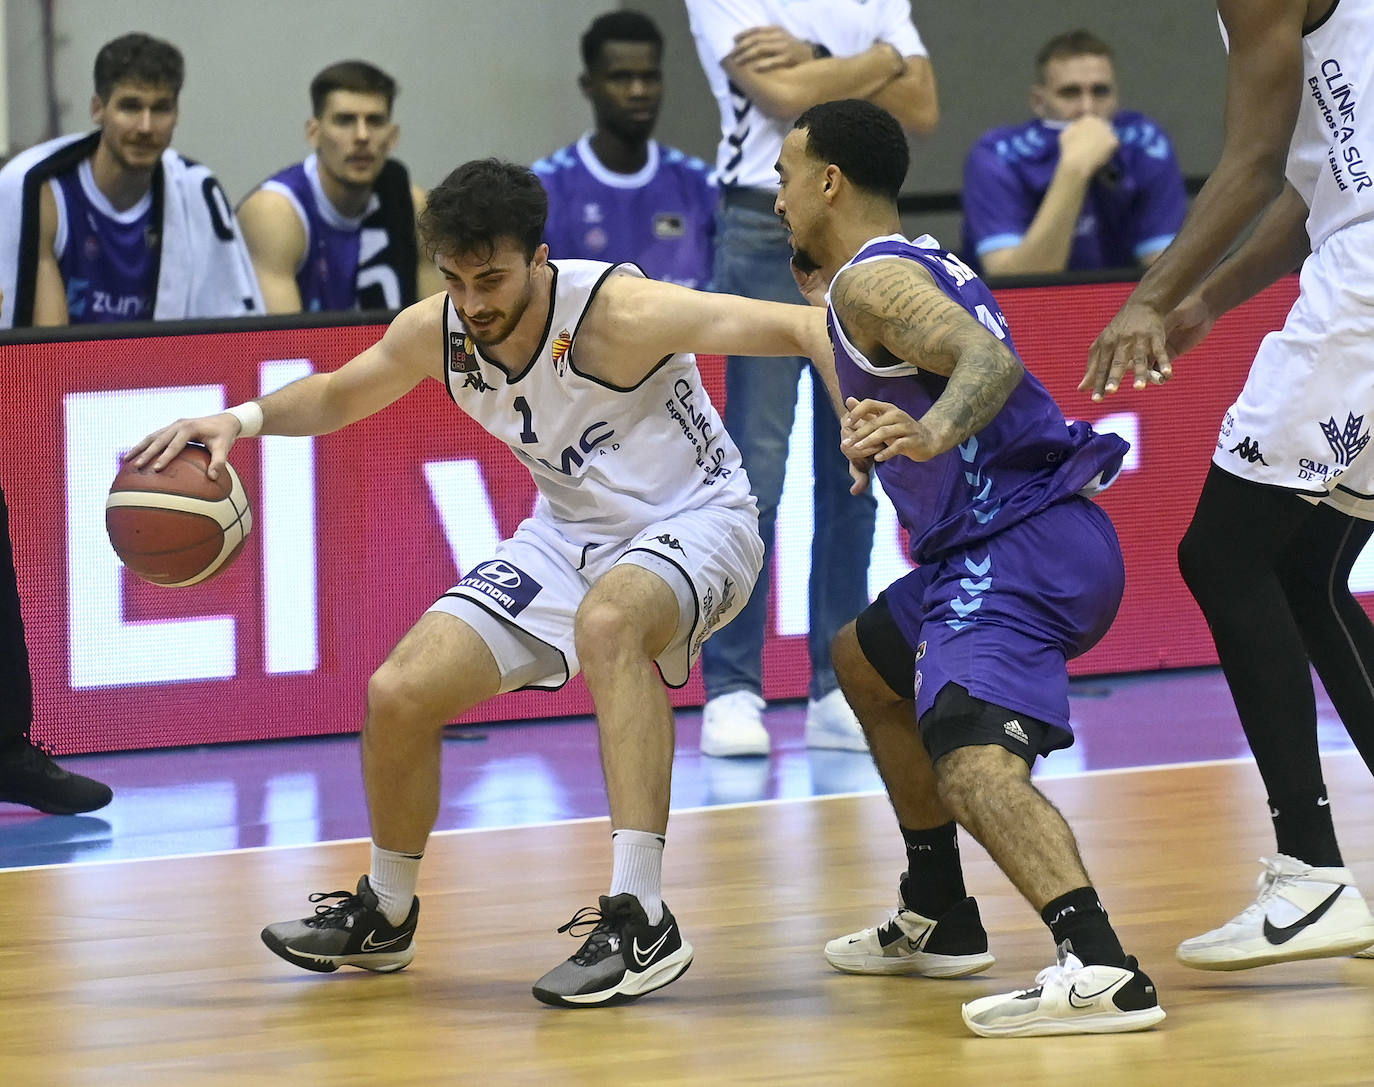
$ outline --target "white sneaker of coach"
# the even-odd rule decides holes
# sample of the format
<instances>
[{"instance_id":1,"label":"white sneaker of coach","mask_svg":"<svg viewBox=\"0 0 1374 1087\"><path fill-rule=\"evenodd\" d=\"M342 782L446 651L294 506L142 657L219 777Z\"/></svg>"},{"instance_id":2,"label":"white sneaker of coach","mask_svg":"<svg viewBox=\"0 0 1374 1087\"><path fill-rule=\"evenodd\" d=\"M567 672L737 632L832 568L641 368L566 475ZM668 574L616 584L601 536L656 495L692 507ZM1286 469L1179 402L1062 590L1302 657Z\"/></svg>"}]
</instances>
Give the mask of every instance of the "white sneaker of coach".
<instances>
[{"instance_id":1,"label":"white sneaker of coach","mask_svg":"<svg viewBox=\"0 0 1374 1087\"><path fill-rule=\"evenodd\" d=\"M808 701L805 732L806 744L809 748L833 749L855 751L868 751L868 745L860 724L841 691L837 689L819 699Z\"/></svg>"},{"instance_id":2,"label":"white sneaker of coach","mask_svg":"<svg viewBox=\"0 0 1374 1087\"><path fill-rule=\"evenodd\" d=\"M770 751L770 737L762 722L762 714L766 704L761 696L749 690L737 690L707 701L703 708L700 750L704 755L722 757L751 756L767 756Z\"/></svg>"},{"instance_id":3,"label":"white sneaker of coach","mask_svg":"<svg viewBox=\"0 0 1374 1087\"><path fill-rule=\"evenodd\" d=\"M1374 936L1374 917L1356 887L1348 867L1313 867L1291 857L1281 854L1260 859L1265 868L1258 881L1256 900L1232 920L1214 930L1182 942L1177 949L1177 957L1184 965L1205 970L1239 970L1285 961L1368 953Z\"/></svg>"}]
</instances>

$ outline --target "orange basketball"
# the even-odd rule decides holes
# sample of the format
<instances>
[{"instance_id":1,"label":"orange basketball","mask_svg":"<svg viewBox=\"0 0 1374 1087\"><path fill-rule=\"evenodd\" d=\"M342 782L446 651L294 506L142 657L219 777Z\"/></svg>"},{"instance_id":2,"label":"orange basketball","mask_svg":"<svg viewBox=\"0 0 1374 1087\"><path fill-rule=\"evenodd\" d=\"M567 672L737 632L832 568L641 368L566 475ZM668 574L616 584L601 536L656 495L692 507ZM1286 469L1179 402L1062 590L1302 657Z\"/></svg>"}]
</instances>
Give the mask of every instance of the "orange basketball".
<instances>
[{"instance_id":1,"label":"orange basketball","mask_svg":"<svg viewBox=\"0 0 1374 1087\"><path fill-rule=\"evenodd\" d=\"M211 458L205 447L189 445L161 472L124 463L114 481L106 502L106 527L113 549L127 568L146 581L165 586L190 586L206 580L224 568L241 550L253 523L247 495L235 470L229 465L216 481L205 475Z\"/></svg>"}]
</instances>

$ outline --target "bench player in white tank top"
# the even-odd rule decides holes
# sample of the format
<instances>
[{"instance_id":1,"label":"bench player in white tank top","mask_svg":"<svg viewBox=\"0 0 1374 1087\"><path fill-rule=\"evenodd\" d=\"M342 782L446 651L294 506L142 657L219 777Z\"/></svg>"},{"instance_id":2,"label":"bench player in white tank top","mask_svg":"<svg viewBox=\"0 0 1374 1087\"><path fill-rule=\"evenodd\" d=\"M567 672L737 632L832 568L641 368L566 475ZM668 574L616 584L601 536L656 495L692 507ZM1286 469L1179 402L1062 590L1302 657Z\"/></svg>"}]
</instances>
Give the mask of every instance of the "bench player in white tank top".
<instances>
[{"instance_id":1,"label":"bench player in white tank top","mask_svg":"<svg viewBox=\"0 0 1374 1087\"><path fill-rule=\"evenodd\" d=\"M459 407L508 444L534 476L540 492L536 512L422 616L370 679L362 761L373 830L373 865L356 890L312 917L267 926L262 938L273 951L306 970L332 971L345 964L382 972L400 969L413 959L418 864L439 803L439 739L444 723L501 692L524 687L558 688L581 668L596 705L613 832L614 867L609 894L563 927L587 942L534 986L540 1001L567 1006L623 1003L675 980L691 962L693 952L661 898L660 875L673 753L673 716L663 684L682 685L705 637L732 617L750 593L762 560L756 508L735 449L702 387L691 351L765 355L830 354L822 314L808 308L703 293L645 279L633 267L574 261L554 264L541 240L547 204L539 181L525 168L487 159L462 165L432 192L421 224L448 289L401 312L379 342L333 373L315 375L224 414L174 423L143 440L129 456L162 467L188 441L204 441L218 467L239 435L326 433L377 412L428 378L442 381Z\"/></svg>"},{"instance_id":2,"label":"bench player in white tank top","mask_svg":"<svg viewBox=\"0 0 1374 1087\"><path fill-rule=\"evenodd\" d=\"M1308 665L1314 666L1365 764L1374 770L1374 627L1348 588L1352 566L1374 531L1374 301L1374 0L1218 0L1228 50L1227 140L1220 160L1180 233L1094 344L1083 386L1100 399L1132 369L1137 389L1168 377L1172 359L1203 340L1217 317L1301 264L1300 294L1282 330L1265 337L1239 398L1226 414L1197 511L1180 547L1180 569L1205 615L1268 796L1278 853L1266 860L1258 900L1229 923L1179 946L1180 961L1201 969L1232 970L1285 960L1359 953L1374 958L1374 917L1356 889L1337 842L1318 755L1316 709ZM1258 216L1253 233L1232 256L1221 260Z\"/></svg>"}]
</instances>

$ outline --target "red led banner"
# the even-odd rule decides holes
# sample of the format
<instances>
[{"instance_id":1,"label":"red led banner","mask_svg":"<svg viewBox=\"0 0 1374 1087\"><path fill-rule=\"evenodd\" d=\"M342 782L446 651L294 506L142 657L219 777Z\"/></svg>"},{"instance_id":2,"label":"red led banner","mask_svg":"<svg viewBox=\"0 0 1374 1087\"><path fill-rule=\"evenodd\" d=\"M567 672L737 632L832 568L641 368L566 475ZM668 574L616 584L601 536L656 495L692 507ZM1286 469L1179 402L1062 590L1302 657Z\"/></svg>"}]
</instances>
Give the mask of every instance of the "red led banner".
<instances>
[{"instance_id":1,"label":"red led banner","mask_svg":"<svg viewBox=\"0 0 1374 1087\"><path fill-rule=\"evenodd\" d=\"M535 488L512 456L457 411L437 383L430 382L381 414L338 434L315 439L271 438L239 443L231 455L254 505L255 529L231 569L204 585L174 590L144 584L121 569L104 536L103 501L121 452L157 424L249 399L308 372L333 369L380 336L379 326L207 333L0 347L0 475L8 498L37 697L37 733L62 752L124 749L352 731L361 724L368 675L421 612L531 512ZM1128 291L1119 284L1023 288L999 294L1021 354L1070 415L1111 426L1134 442L1128 470L1102 500L1118 525L1128 568L1127 597L1115 627L1101 645L1073 666L1078 675L1207 664L1215 660L1204 624L1177 574L1174 555L1210 460L1220 418L1238 390L1260 337L1281 323L1297 287L1288 279L1227 318L1166 388L1121 394L1098 406L1076 391L1088 345ZM805 697L806 503L800 489L784 499L765 674L769 699ZM513 694L496 700L469 717L488 721L587 713L591 704L579 679L562 692ZM907 567L891 511L881 517L871 586L875 591ZM809 472L809 428L803 419L792 448L800 479ZM719 404L723 398L723 361L702 359L708 387ZM678 704L700 704L701 686L696 678L674 697Z\"/></svg>"}]
</instances>

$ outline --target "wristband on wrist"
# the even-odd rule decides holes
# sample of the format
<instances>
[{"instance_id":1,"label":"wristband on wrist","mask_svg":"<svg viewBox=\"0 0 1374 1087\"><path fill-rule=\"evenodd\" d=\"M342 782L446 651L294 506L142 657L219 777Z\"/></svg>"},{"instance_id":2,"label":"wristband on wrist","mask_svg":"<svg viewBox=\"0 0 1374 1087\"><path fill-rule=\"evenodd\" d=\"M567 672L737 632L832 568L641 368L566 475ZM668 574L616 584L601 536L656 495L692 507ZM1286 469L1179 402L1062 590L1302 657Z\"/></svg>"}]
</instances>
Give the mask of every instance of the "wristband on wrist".
<instances>
[{"instance_id":1,"label":"wristband on wrist","mask_svg":"<svg viewBox=\"0 0 1374 1087\"><path fill-rule=\"evenodd\" d=\"M261 407L257 401L249 401L242 404L226 408L226 412L238 419L241 425L240 437L252 437L260 434L264 420L264 416Z\"/></svg>"}]
</instances>

